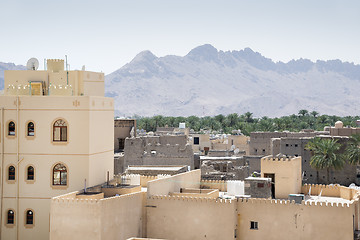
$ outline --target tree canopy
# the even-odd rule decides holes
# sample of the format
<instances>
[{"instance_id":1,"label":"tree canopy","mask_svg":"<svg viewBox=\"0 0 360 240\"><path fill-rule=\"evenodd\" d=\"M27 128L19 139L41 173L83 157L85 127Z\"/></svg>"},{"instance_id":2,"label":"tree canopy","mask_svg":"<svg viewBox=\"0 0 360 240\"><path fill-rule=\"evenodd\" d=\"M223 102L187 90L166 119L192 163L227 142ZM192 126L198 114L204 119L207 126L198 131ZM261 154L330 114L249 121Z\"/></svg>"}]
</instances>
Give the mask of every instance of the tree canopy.
<instances>
[{"instance_id":1,"label":"tree canopy","mask_svg":"<svg viewBox=\"0 0 360 240\"><path fill-rule=\"evenodd\" d=\"M196 131L205 130L211 130L226 133L231 133L232 130L240 129L245 135L249 135L251 132L256 131L299 131L303 129L323 130L325 126L334 126L335 122L341 120L344 124L344 126L350 126L355 127L356 125L355 121L360 118L357 116L350 116L342 117L331 115L321 115L315 111L308 112L310 111L303 109L298 112L299 113L286 116L272 118L266 117L255 118L251 112L247 112L243 114L234 113L226 115L221 114L214 116L207 116L203 117L193 116L184 117L180 116L176 117L170 116L163 116L159 115L151 117L142 117L136 116L138 129L143 129L147 131L155 131L157 127L162 127L166 126L173 127L178 127L180 122L185 122L187 127Z\"/></svg>"}]
</instances>

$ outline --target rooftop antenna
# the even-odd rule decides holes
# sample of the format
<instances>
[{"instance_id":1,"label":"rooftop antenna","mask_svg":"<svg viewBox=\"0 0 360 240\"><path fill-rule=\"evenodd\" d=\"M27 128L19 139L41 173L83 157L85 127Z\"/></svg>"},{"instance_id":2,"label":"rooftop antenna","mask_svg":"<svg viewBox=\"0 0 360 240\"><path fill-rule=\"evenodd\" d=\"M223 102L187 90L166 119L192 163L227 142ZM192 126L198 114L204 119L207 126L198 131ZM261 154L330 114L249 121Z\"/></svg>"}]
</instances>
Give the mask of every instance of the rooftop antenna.
<instances>
[{"instance_id":1,"label":"rooftop antenna","mask_svg":"<svg viewBox=\"0 0 360 240\"><path fill-rule=\"evenodd\" d=\"M68 70L68 66L67 59L67 55L65 55L66 63L67 79L67 85L69 85L68 80L68 73L69 75Z\"/></svg>"},{"instance_id":2,"label":"rooftop antenna","mask_svg":"<svg viewBox=\"0 0 360 240\"><path fill-rule=\"evenodd\" d=\"M27 66L26 64L27 70L34 70L34 71L38 69L39 65L39 61L35 58L30 58L27 62Z\"/></svg>"}]
</instances>

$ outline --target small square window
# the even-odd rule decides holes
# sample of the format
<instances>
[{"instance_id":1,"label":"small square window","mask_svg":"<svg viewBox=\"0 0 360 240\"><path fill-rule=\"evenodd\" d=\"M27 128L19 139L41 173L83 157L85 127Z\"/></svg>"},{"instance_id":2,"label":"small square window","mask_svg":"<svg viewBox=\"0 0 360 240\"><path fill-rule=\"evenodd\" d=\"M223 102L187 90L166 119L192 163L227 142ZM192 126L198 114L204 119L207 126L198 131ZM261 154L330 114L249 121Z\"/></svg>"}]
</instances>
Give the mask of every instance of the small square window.
<instances>
[{"instance_id":1,"label":"small square window","mask_svg":"<svg viewBox=\"0 0 360 240\"><path fill-rule=\"evenodd\" d=\"M298 144L293 145L296 147L298 147Z\"/></svg>"},{"instance_id":2,"label":"small square window","mask_svg":"<svg viewBox=\"0 0 360 240\"><path fill-rule=\"evenodd\" d=\"M258 222L252 221L250 223L250 229L257 230L258 230Z\"/></svg>"},{"instance_id":3,"label":"small square window","mask_svg":"<svg viewBox=\"0 0 360 240\"><path fill-rule=\"evenodd\" d=\"M284 145L287 147L290 145L288 144Z\"/></svg>"},{"instance_id":4,"label":"small square window","mask_svg":"<svg viewBox=\"0 0 360 240\"><path fill-rule=\"evenodd\" d=\"M199 137L194 137L194 145L199 145Z\"/></svg>"},{"instance_id":5,"label":"small square window","mask_svg":"<svg viewBox=\"0 0 360 240\"><path fill-rule=\"evenodd\" d=\"M264 187L264 183L258 183L257 186L259 188L263 188Z\"/></svg>"}]
</instances>

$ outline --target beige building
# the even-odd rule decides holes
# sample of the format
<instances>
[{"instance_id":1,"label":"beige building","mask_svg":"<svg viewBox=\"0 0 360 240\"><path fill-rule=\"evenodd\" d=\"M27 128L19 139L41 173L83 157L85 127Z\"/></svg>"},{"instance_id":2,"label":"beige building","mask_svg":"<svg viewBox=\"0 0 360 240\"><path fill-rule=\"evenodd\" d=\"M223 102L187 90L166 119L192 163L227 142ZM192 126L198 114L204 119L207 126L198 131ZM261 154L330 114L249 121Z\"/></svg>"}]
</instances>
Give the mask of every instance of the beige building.
<instances>
[{"instance_id":1,"label":"beige building","mask_svg":"<svg viewBox=\"0 0 360 240\"><path fill-rule=\"evenodd\" d=\"M1 191L0 206L1 216L0 221L1 239L29 239L44 240L49 239L49 228L50 198L83 188L85 184L91 186L99 184L105 181L107 176L113 177L113 138L114 134L113 119L113 99L104 97L104 74L86 71L65 71L63 60L47 60L47 70L5 71L5 82L4 95L0 97L0 128Z\"/></svg>"},{"instance_id":2,"label":"beige building","mask_svg":"<svg viewBox=\"0 0 360 240\"><path fill-rule=\"evenodd\" d=\"M298 178L299 158L289 159L262 159L264 170L275 174L280 198L272 199L250 198L244 196L232 197L218 191L227 191L222 187L224 182L201 181L200 170L196 170L172 176L145 181L147 187L140 191L127 194L104 197L103 193L92 193L74 192L53 198L51 202L51 213L50 240L56 240L65 239L70 240L74 239L119 240L131 238L141 238L182 240L195 239L273 239L286 240L291 239L304 240L308 239L345 240L352 240L360 227L359 202L359 190L340 186L310 185L301 186L301 182ZM305 198L298 203L288 200L289 194L297 194ZM143 178L140 178L140 185L145 186L141 182Z\"/></svg>"},{"instance_id":3,"label":"beige building","mask_svg":"<svg viewBox=\"0 0 360 240\"><path fill-rule=\"evenodd\" d=\"M191 136L189 138L189 142L191 145L194 153L201 153L206 155L209 150L210 150L211 146L210 135L208 134L191 134Z\"/></svg>"},{"instance_id":4,"label":"beige building","mask_svg":"<svg viewBox=\"0 0 360 240\"><path fill-rule=\"evenodd\" d=\"M264 178L271 178L273 195L276 198L282 198L280 199L288 198L289 193L297 193L301 192L302 177L301 166L301 157L287 158L279 158L265 157L261 159L261 176Z\"/></svg>"},{"instance_id":5,"label":"beige building","mask_svg":"<svg viewBox=\"0 0 360 240\"><path fill-rule=\"evenodd\" d=\"M123 151L125 146L125 138L129 138L133 135L135 138L136 136L136 120L134 119L115 119L114 122L114 151L116 152Z\"/></svg>"},{"instance_id":6,"label":"beige building","mask_svg":"<svg viewBox=\"0 0 360 240\"><path fill-rule=\"evenodd\" d=\"M215 139L211 140L211 150L233 150L238 149L239 152L243 152L243 156L249 154L249 147L250 137L243 135L227 135L226 137L220 138Z\"/></svg>"},{"instance_id":7,"label":"beige building","mask_svg":"<svg viewBox=\"0 0 360 240\"><path fill-rule=\"evenodd\" d=\"M329 127L330 135L331 136L350 136L356 134L360 134L360 128L346 127L343 126L343 122L339 121L337 121L334 127Z\"/></svg>"}]
</instances>

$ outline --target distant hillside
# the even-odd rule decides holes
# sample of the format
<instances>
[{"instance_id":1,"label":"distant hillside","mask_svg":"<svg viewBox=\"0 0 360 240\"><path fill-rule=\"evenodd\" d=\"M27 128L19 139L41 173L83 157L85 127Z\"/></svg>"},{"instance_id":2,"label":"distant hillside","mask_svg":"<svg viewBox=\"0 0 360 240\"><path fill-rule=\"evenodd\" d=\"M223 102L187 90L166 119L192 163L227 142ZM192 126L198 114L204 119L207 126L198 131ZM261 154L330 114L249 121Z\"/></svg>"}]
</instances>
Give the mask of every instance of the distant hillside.
<instances>
[{"instance_id":1,"label":"distant hillside","mask_svg":"<svg viewBox=\"0 0 360 240\"><path fill-rule=\"evenodd\" d=\"M0 89L1 91L4 87L4 71L7 70L24 70L27 68L24 66L20 65L16 65L12 63L6 63L0 62Z\"/></svg>"},{"instance_id":2,"label":"distant hillside","mask_svg":"<svg viewBox=\"0 0 360 240\"><path fill-rule=\"evenodd\" d=\"M315 110L323 114L346 115L360 115L360 97L358 93L360 86L360 66L338 60L322 61L313 62L306 59L293 60L287 63L275 62L248 48L240 51L219 51L210 45L204 45L191 50L185 57L175 56L167 56L158 58L149 51L144 51L138 54L132 61L116 71L106 76L106 95L114 97L116 114L120 116L130 116L136 114L144 116L150 116L159 114L173 116L206 115L253 112L255 116L281 116L296 113L301 109Z\"/></svg>"}]
</instances>

